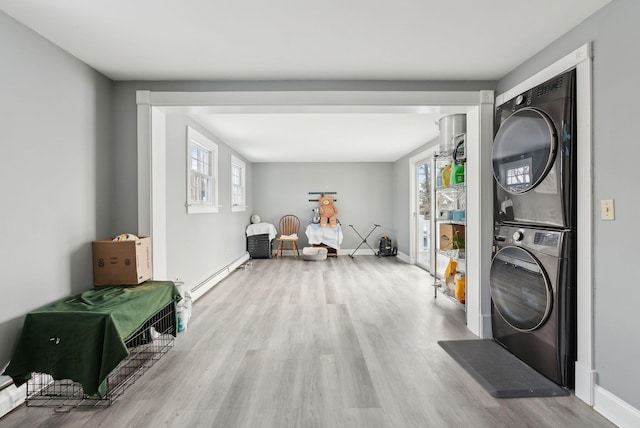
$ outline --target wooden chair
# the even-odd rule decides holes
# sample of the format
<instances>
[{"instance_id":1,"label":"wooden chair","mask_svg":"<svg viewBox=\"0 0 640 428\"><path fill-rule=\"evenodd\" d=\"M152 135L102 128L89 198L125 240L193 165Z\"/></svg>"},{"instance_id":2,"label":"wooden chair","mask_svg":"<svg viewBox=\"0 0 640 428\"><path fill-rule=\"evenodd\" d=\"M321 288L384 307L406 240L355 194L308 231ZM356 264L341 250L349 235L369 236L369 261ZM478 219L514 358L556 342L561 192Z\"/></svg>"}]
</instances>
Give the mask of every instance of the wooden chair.
<instances>
[{"instance_id":1,"label":"wooden chair","mask_svg":"<svg viewBox=\"0 0 640 428\"><path fill-rule=\"evenodd\" d=\"M297 258L299 254L297 243L300 226L300 221L298 217L294 215L289 214L282 217L279 222L279 235L276 239L278 244L275 256L276 258L281 255L282 252L287 244L291 244L291 248L294 252L294 256ZM290 236L294 234L296 236Z\"/></svg>"}]
</instances>

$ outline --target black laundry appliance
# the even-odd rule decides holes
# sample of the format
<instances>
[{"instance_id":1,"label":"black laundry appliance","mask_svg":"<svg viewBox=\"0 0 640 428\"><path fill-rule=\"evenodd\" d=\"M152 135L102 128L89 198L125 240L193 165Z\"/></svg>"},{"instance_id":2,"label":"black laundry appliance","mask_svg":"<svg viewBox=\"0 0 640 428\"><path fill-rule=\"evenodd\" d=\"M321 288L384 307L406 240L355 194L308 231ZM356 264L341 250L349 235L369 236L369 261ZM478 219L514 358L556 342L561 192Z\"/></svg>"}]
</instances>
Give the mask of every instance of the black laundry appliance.
<instances>
[{"instance_id":1,"label":"black laundry appliance","mask_svg":"<svg viewBox=\"0 0 640 428\"><path fill-rule=\"evenodd\" d=\"M576 297L574 261L575 257L574 232L569 230L553 230L521 227L510 225L498 225L495 234L495 250L490 271L490 286L492 302L492 323L494 339L527 364L558 384L567 387L574 387L574 367L576 355L575 323L576 317Z\"/></svg>"},{"instance_id":2,"label":"black laundry appliance","mask_svg":"<svg viewBox=\"0 0 640 428\"><path fill-rule=\"evenodd\" d=\"M495 204L494 219L496 226L493 257L490 274L493 337L509 351L556 383L568 387L573 387L576 352L576 189L575 70L571 70L520 94L496 108L496 130L492 153Z\"/></svg>"},{"instance_id":3,"label":"black laundry appliance","mask_svg":"<svg viewBox=\"0 0 640 428\"><path fill-rule=\"evenodd\" d=\"M519 95L497 107L495 119L496 130L492 153L493 170L495 181L495 219L498 223L541 226L556 228L575 228L576 215L575 210L576 201L575 110L575 70L571 70Z\"/></svg>"}]
</instances>

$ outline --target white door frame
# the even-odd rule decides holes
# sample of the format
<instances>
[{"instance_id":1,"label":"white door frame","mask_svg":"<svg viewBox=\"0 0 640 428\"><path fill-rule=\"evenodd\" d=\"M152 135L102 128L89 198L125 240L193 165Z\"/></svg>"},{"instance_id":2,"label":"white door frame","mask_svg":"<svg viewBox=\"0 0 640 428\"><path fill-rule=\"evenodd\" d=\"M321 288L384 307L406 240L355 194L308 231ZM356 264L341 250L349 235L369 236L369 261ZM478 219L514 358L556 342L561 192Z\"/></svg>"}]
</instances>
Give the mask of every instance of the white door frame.
<instances>
[{"instance_id":1,"label":"white door frame","mask_svg":"<svg viewBox=\"0 0 640 428\"><path fill-rule=\"evenodd\" d=\"M490 264L489 256L492 240L492 204L488 204L479 196L484 195L484 199L491 201L491 173L479 163L490 165L490 152L493 134L494 91L296 91L238 92L171 92L137 91L138 130L138 233L153 235L154 273L166 273L166 235L164 157L164 132L153 132L169 113L194 114L234 112L247 113L297 112L368 113L427 113L452 107L466 106L470 108L471 121L475 123L468 131L468 139L476 142L467 154L468 163L479 162L476 167L469 166L467 172L468 216L477 215L476 226L467 233L468 257L468 276L479 280L468 280L467 309L468 327L476 336L489 337L491 331L488 280Z\"/></svg>"},{"instance_id":2,"label":"white door frame","mask_svg":"<svg viewBox=\"0 0 640 428\"><path fill-rule=\"evenodd\" d=\"M439 147L437 139L432 142L433 146L413 156L409 160L409 170L410 208L410 253L409 255L411 264L417 264L418 256L418 226L418 200L417 195L418 185L416 173L417 165L422 161L433 157L438 151ZM432 265L432 269L436 268Z\"/></svg>"}]
</instances>

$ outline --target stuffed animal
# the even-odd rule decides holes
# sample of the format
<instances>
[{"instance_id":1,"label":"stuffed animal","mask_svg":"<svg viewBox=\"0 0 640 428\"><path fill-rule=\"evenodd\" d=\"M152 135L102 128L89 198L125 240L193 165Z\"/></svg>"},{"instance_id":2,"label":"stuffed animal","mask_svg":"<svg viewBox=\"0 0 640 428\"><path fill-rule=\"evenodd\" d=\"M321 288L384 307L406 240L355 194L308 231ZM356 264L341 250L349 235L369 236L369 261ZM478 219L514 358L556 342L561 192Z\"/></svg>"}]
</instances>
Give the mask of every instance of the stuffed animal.
<instances>
[{"instance_id":1,"label":"stuffed animal","mask_svg":"<svg viewBox=\"0 0 640 428\"><path fill-rule=\"evenodd\" d=\"M125 233L123 233L113 238L113 241L118 241L116 242L125 241L134 241L139 239L135 234Z\"/></svg>"},{"instance_id":2,"label":"stuffed animal","mask_svg":"<svg viewBox=\"0 0 640 428\"><path fill-rule=\"evenodd\" d=\"M320 223L321 227L326 227L329 221L330 226L334 228L337 227L337 217L338 209L333 204L334 200L333 196L328 195L324 195L319 199L320 205L319 209L320 219Z\"/></svg>"}]
</instances>

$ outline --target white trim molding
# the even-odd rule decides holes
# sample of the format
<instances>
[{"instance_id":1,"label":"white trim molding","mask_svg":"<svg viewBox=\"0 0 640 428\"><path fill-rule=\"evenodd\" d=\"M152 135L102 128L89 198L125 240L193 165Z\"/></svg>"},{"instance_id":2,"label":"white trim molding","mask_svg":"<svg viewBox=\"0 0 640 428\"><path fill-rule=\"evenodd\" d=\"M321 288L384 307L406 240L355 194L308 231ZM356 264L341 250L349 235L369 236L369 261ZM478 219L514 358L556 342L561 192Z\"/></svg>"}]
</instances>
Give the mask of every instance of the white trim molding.
<instances>
[{"instance_id":1,"label":"white trim molding","mask_svg":"<svg viewBox=\"0 0 640 428\"><path fill-rule=\"evenodd\" d=\"M467 278L467 320L468 328L481 338L492 338L490 290L488 286L490 280L491 252L493 241L493 200L490 196L493 190L493 175L491 165L491 152L493 140L493 125L495 106L494 91L479 91L479 107L470 111L467 116L466 170L467 212L466 246L468 255L474 255L467 258L466 274ZM474 287L468 287L471 281L477 281L479 285Z\"/></svg>"},{"instance_id":2,"label":"white trim molding","mask_svg":"<svg viewBox=\"0 0 640 428\"><path fill-rule=\"evenodd\" d=\"M640 427L640 411L618 397L601 387L596 385L594 395L595 399L594 405L594 409L600 413L612 422L621 428L631 428Z\"/></svg>"},{"instance_id":3,"label":"white trim molding","mask_svg":"<svg viewBox=\"0 0 640 428\"><path fill-rule=\"evenodd\" d=\"M575 67L579 64L585 61L590 61L592 57L591 43L586 43L580 47L527 79L496 97L496 106L499 106L523 92L528 90L562 73Z\"/></svg>"},{"instance_id":4,"label":"white trim molding","mask_svg":"<svg viewBox=\"0 0 640 428\"><path fill-rule=\"evenodd\" d=\"M407 264L412 264L409 256L404 253L400 252L398 252L396 256L399 260Z\"/></svg>"},{"instance_id":5,"label":"white trim molding","mask_svg":"<svg viewBox=\"0 0 640 428\"><path fill-rule=\"evenodd\" d=\"M26 384L21 385L20 387L16 387L12 380L9 385L0 389L0 418L7 414L17 407L23 404L26 398ZM0 376L0 380L4 381L5 378L9 379L8 376Z\"/></svg>"},{"instance_id":6,"label":"white trim molding","mask_svg":"<svg viewBox=\"0 0 640 428\"><path fill-rule=\"evenodd\" d=\"M576 283L577 289L577 339L576 386L575 395L590 405L594 405L594 389L596 376L594 364L593 317L593 217L593 176L592 159L593 155L592 138L592 61L589 48L584 48L590 54L586 57L579 56L583 60L576 64L577 144L577 275ZM577 378L583 376L582 380Z\"/></svg>"},{"instance_id":7,"label":"white trim molding","mask_svg":"<svg viewBox=\"0 0 640 428\"><path fill-rule=\"evenodd\" d=\"M235 271L237 268L250 259L249 253L246 253L198 284L189 289L193 302L197 301L202 296L225 278Z\"/></svg>"},{"instance_id":8,"label":"white trim molding","mask_svg":"<svg viewBox=\"0 0 640 428\"><path fill-rule=\"evenodd\" d=\"M411 264L417 264L418 252L416 237L417 233L418 215L418 205L417 190L418 186L416 174L416 167L418 162L432 158L437 154L439 148L438 139L430 141L433 145L421 152L409 158L409 168L408 172L409 178L409 196L410 202L409 219L410 231L409 260Z\"/></svg>"},{"instance_id":9,"label":"white trim molding","mask_svg":"<svg viewBox=\"0 0 640 428\"><path fill-rule=\"evenodd\" d=\"M140 90L136 92L137 112L137 170L138 180L137 184L138 196L138 234L141 236L151 236L151 215L146 215L152 211L151 188L152 182L151 175L152 159L151 161L152 141L151 117L152 111L150 97L150 91L144 91Z\"/></svg>"},{"instance_id":10,"label":"white trim molding","mask_svg":"<svg viewBox=\"0 0 640 428\"><path fill-rule=\"evenodd\" d=\"M166 260L157 261L156 254L166 254L166 233L159 233L159 228L164 227L166 206L153 191L152 171L162 169L157 163L158 156L152 156L156 142L152 132L152 112L161 116L176 113L204 114L209 113L268 113L281 112L300 113L309 112L342 113L445 113L452 108L466 107L485 110L489 92L485 91L314 91L216 92L169 92L137 91L138 111L138 213L139 233L154 237L154 272L166 272ZM488 286L480 282L472 286L480 288L474 295L488 295ZM485 326L484 315L477 314L480 318L469 323L468 326ZM484 129L486 122L479 124L482 129L480 136L492 135L492 128ZM475 335L483 336L482 331L470 329ZM469 259L480 255L469 254ZM482 144L491 144L489 139ZM167 186L163 181L159 186Z\"/></svg>"}]
</instances>

